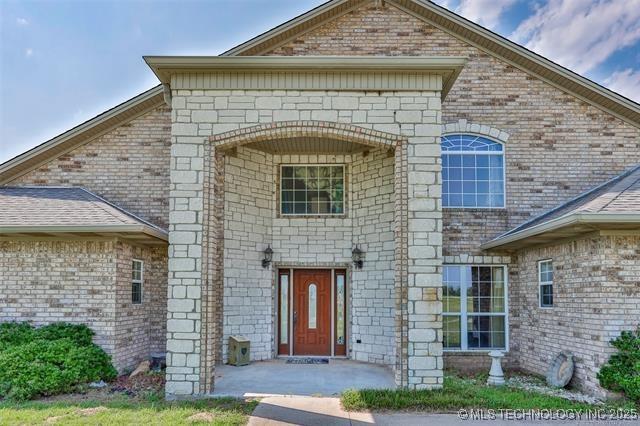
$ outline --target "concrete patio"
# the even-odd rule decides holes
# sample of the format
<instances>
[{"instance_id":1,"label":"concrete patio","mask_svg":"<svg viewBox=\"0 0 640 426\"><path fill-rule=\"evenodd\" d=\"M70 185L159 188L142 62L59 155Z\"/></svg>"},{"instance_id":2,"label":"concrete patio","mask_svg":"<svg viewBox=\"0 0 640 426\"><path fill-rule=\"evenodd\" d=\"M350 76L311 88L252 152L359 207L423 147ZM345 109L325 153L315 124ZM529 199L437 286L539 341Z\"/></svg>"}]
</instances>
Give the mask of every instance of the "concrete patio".
<instances>
[{"instance_id":1,"label":"concrete patio","mask_svg":"<svg viewBox=\"0 0 640 426\"><path fill-rule=\"evenodd\" d=\"M383 388L395 388L394 373L387 367L378 365L347 360L330 359L329 364L287 364L285 359L258 362L254 362L246 366L238 367L227 365L216 366L215 373L215 384L213 396L228 396L239 397L293 395L304 396L330 396L337 395L346 389Z\"/></svg>"}]
</instances>

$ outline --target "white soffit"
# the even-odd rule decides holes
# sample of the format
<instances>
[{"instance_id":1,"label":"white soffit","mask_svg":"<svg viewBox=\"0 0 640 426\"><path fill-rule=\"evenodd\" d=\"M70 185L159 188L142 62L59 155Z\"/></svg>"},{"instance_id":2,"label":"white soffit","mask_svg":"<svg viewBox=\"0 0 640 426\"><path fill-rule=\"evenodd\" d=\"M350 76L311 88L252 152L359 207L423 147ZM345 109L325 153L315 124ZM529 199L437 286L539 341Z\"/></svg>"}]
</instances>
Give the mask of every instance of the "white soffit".
<instances>
[{"instance_id":1,"label":"white soffit","mask_svg":"<svg viewBox=\"0 0 640 426\"><path fill-rule=\"evenodd\" d=\"M154 57L145 57L145 61L164 84L170 84L173 89L219 89L274 90L284 89L305 90L441 91L444 98L467 61L464 57L403 57L317 56L293 57L283 56L245 57Z\"/></svg>"}]
</instances>

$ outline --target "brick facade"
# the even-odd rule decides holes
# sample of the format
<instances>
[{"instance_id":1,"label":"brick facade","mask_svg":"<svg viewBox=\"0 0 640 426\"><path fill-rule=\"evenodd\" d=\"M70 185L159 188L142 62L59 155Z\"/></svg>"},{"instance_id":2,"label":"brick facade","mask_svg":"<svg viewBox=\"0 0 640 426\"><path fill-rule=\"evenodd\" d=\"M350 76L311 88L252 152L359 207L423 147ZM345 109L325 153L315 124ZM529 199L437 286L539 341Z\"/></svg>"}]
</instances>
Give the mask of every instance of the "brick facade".
<instances>
[{"instance_id":1,"label":"brick facade","mask_svg":"<svg viewBox=\"0 0 640 426\"><path fill-rule=\"evenodd\" d=\"M151 353L165 353L166 325L166 313L167 295L166 291L167 271L167 248L147 248L118 242L115 247L117 267L116 274L115 301L115 352L114 361L116 365L131 367L135 367L141 360L148 359ZM143 299L142 304L131 304L131 286L132 264L133 259L144 261Z\"/></svg>"},{"instance_id":2,"label":"brick facade","mask_svg":"<svg viewBox=\"0 0 640 426\"><path fill-rule=\"evenodd\" d=\"M520 368L540 374L545 374L551 359L561 351L568 350L575 354L576 371L573 380L575 385L592 392L603 394L603 390L599 387L596 375L600 368L614 351L608 342L619 335L622 330L635 330L640 324L638 309L640 298L638 287L640 280L640 236L596 234L579 239L538 248L524 249L518 254L512 276L517 276L517 284L510 287L511 347L512 355ZM554 307L540 309L538 299L538 260L553 260L554 280Z\"/></svg>"},{"instance_id":3,"label":"brick facade","mask_svg":"<svg viewBox=\"0 0 640 426\"><path fill-rule=\"evenodd\" d=\"M639 278L636 237L608 235L511 253L481 251L480 244L640 163L640 129L617 118L389 4L381 8L368 3L272 50L268 55L312 55L461 56L469 60L443 102L437 92L414 93L276 90L208 90L185 87L173 90L172 108L160 107L16 179L11 185L79 185L170 231L168 271L168 348L167 393L173 395L207 393L213 384L213 364L225 361L227 336L238 333L250 336L254 360L274 357L274 271L261 268L262 251L268 243L274 248L274 266L316 265L350 268L352 243L360 243L367 253L364 270L350 270L349 355L355 359L394 366L398 384L416 387L436 387L443 381L440 264L500 264L509 267L510 347L507 364L542 374L552 354L570 347L577 355L576 385L598 391L594 374L610 352L607 342L622 329L631 328L639 315L634 290ZM84 310L59 311L59 299L49 298L45 316L77 318L95 324L101 344L113 351L134 335L136 342L153 342L164 334L165 300L159 290L151 314L126 308L126 285L93 289L94 282L125 280L128 256L144 256L158 265L155 279L161 286L161 254L113 243L0 243L4 285L29 289L14 269L46 278L41 265L62 265L61 277L67 277L66 265L81 252L88 254L87 273L75 280L94 294L116 298L105 306L88 297ZM441 209L439 135L455 131L479 134L505 143L506 209ZM346 217L291 219L277 216L277 187L279 163L346 163L348 211ZM267 153L245 145L249 142L268 141L309 131L320 122L343 141L370 144L369 154L296 155ZM548 311L538 309L536 267L541 255L558 259L558 306ZM41 318L31 289L19 297L0 298L6 317ZM444 354L447 366L487 366L482 354ZM117 361L127 364L137 357L137 348ZM395 135L399 145L384 139L382 134ZM285 132L273 130L274 122L288 128ZM105 311L117 319L104 320ZM387 143L396 151L390 157ZM95 248L106 244L106 253Z\"/></svg>"},{"instance_id":4,"label":"brick facade","mask_svg":"<svg viewBox=\"0 0 640 426\"><path fill-rule=\"evenodd\" d=\"M510 134L505 150L506 172L506 209L488 209L476 210L444 209L444 251L448 255L481 255L480 244L520 224L528 218L541 213L617 175L634 164L640 163L640 129L624 122L439 29L390 5L383 8L367 5L341 16L272 51L270 55L354 55L461 56L469 59L442 105L442 121L445 125L465 120L469 123L486 125ZM571 166L567 165L567 158L572 158Z\"/></svg>"},{"instance_id":5,"label":"brick facade","mask_svg":"<svg viewBox=\"0 0 640 426\"><path fill-rule=\"evenodd\" d=\"M202 372L199 360L185 358L181 354L194 354L203 358L202 341L189 336L207 334L201 319L202 305L199 291L202 281L201 245L205 213L192 206L203 206L204 184L205 166L213 164L214 152L205 157L204 136L211 136L212 150L256 141L260 123L285 123L300 119L299 128L319 126L330 139L334 120L359 126L351 136L345 123L346 139L367 140L365 133L368 128L373 139L369 144L375 145L376 131L386 132L397 141L407 137L407 150L396 151L395 165L402 151L409 159L399 182L406 186L408 221L404 231L409 239L397 241L412 241L403 259L396 263L407 262L405 291L399 293L399 305L394 301L394 326L396 333L391 333L389 304L379 308L386 311L387 322L368 329L373 336L359 347L352 348L360 359L390 363L394 354L374 353L372 343L377 341L395 342L401 362L395 361L399 382L412 387L432 387L442 384L442 348L439 342L441 236L440 189L438 137L440 133L439 116L440 98L437 92L386 92L376 93L329 91L264 91L173 89L172 165L171 235L169 293L181 295L178 309L169 308L167 394L174 395L208 392L202 386L212 374ZM264 297L273 291L273 275L261 268L260 261L266 243L273 243L275 262L291 265L346 267L351 259L353 218L276 218L274 198L277 189L273 164L304 161L317 162L319 158L296 156L272 159L263 153L249 152L239 148L235 157L225 162L225 211L224 304L217 307L223 311L223 336L242 329L256 338L256 359L273 356L273 303ZM378 281L369 283L389 295L390 270L386 275L372 271L364 274L354 272L354 288L376 275ZM377 211L375 190L368 193L366 204L356 195L364 217ZM372 258L390 259L390 249L370 238ZM292 248L280 245L284 235L289 246L295 241L307 241ZM362 321L353 328L367 335L367 324ZM259 125L253 134L243 134L240 129ZM252 178L264 183L247 190ZM246 298L256 297L256 304L247 307ZM396 115L395 110L408 110L412 113ZM391 230L388 221L379 237L385 238L384 229ZM297 134L293 125L291 136L303 136L307 133ZM364 213L368 203L372 203L371 213ZM316 124L318 120L330 120L327 125ZM351 302L368 306L364 299ZM362 225L357 231L372 232ZM374 313L377 300L369 305ZM366 262L369 269L377 262ZM336 135L343 131L337 124ZM375 290L361 292L375 295Z\"/></svg>"},{"instance_id":6,"label":"brick facade","mask_svg":"<svg viewBox=\"0 0 640 426\"><path fill-rule=\"evenodd\" d=\"M509 270L511 295L529 286L528 278L518 275L519 266L508 253L487 253L480 250L480 244L565 201L605 181L640 162L640 129L596 108L428 23L389 6L383 8L372 6L361 7L301 36L269 53L275 55L408 55L464 56L468 61L442 105L443 132L458 130L460 122L465 122L463 131L486 136L505 143L506 181L506 209L443 209L443 251L445 264L506 264ZM461 354L445 355L447 366L478 370L487 365L475 353ZM510 323L513 350L504 363L512 368L518 366L522 336L514 327L519 327L517 318ZM589 362L578 369L590 369L590 378L579 371L577 382L586 384L585 388L595 389L595 365L601 365L603 355L591 355L598 358L598 363ZM543 364L524 361L520 364L522 368L543 373ZM518 309L537 310L525 303L513 303L510 310L510 317L515 316ZM538 347L531 355L547 360L552 354ZM619 321L615 312L609 311L609 321ZM505 141L500 137L500 133L510 135ZM536 321L533 312L529 321Z\"/></svg>"},{"instance_id":7,"label":"brick facade","mask_svg":"<svg viewBox=\"0 0 640 426\"><path fill-rule=\"evenodd\" d=\"M114 240L104 241L0 241L0 322L11 321L28 321L38 326L59 321L87 324L95 333L94 341L112 356L114 366L121 372L133 368L154 351L164 351L166 267L166 249L136 247ZM131 305L131 258L145 260L144 301L142 305Z\"/></svg>"},{"instance_id":8,"label":"brick facade","mask_svg":"<svg viewBox=\"0 0 640 426\"><path fill-rule=\"evenodd\" d=\"M9 183L9 185L72 186L82 187L106 199L124 209L164 229L168 227L168 202L170 139L170 110L165 106L161 106L156 109L133 120L49 162Z\"/></svg>"}]
</instances>

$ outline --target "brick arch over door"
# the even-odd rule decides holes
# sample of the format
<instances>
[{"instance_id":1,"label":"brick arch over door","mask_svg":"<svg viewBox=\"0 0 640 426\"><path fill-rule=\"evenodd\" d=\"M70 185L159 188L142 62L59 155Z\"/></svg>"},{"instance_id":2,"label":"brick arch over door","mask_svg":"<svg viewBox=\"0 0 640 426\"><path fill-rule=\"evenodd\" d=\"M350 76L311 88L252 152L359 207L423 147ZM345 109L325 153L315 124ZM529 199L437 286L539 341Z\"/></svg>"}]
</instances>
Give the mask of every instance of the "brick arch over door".
<instances>
[{"instance_id":1,"label":"brick arch over door","mask_svg":"<svg viewBox=\"0 0 640 426\"><path fill-rule=\"evenodd\" d=\"M394 214L395 232L396 362L396 374L402 378L398 383L407 384L407 365L401 354L406 353L408 343L408 330L406 326L408 299L407 293L408 267L408 182L407 139L399 135L365 128L349 124L321 121L284 121L258 125L226 132L211 136L204 148L204 204L202 258L206 264L202 265L201 307L202 311L200 347L200 394L209 393L213 389L215 364L222 360L222 320L223 310L222 302L224 275L223 263L224 247L224 158L229 149L248 144L300 137L324 138L386 149L394 152L395 160L395 210Z\"/></svg>"},{"instance_id":2,"label":"brick arch over door","mask_svg":"<svg viewBox=\"0 0 640 426\"><path fill-rule=\"evenodd\" d=\"M349 124L324 121L282 121L258 125L218 134L210 137L211 144L217 149L227 149L242 145L281 139L312 137L325 138L375 147L383 147L394 148L403 142L404 137L389 133L365 128Z\"/></svg>"}]
</instances>

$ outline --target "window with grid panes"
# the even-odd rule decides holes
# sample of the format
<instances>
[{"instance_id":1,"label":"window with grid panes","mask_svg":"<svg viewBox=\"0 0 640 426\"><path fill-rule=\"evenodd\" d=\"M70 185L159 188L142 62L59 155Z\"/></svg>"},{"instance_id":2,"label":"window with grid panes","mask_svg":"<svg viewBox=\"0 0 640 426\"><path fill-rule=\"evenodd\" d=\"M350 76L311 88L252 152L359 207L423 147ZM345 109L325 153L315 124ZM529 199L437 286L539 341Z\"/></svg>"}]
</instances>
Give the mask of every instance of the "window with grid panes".
<instances>
[{"instance_id":1,"label":"window with grid panes","mask_svg":"<svg viewBox=\"0 0 640 426\"><path fill-rule=\"evenodd\" d=\"M281 169L280 188L280 214L285 215L344 215L344 185L345 169L344 165L282 165Z\"/></svg>"},{"instance_id":2,"label":"window with grid panes","mask_svg":"<svg viewBox=\"0 0 640 426\"><path fill-rule=\"evenodd\" d=\"M444 348L450 350L506 349L507 321L506 309L507 301L505 274L505 266L445 265L443 271L443 328Z\"/></svg>"}]
</instances>

